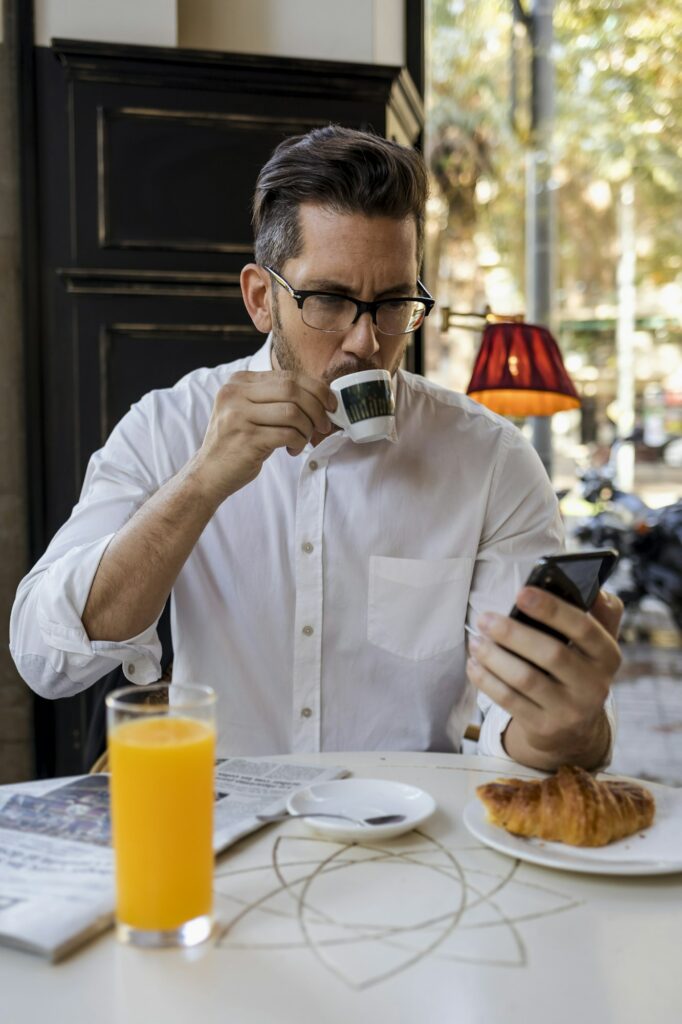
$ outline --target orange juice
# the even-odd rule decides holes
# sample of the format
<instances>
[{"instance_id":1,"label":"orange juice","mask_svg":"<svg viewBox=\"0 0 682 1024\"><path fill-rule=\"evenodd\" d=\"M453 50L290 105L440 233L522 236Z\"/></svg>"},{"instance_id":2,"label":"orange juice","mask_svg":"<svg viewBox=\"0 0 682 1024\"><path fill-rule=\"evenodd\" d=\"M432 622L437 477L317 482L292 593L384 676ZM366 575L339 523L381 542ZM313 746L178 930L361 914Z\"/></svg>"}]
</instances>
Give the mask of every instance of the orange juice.
<instances>
[{"instance_id":1,"label":"orange juice","mask_svg":"<svg viewBox=\"0 0 682 1024\"><path fill-rule=\"evenodd\" d=\"M152 716L123 722L111 730L108 743L111 769L111 809L116 868L117 919L132 928L151 931L173 930L191 920L211 913L213 861L212 844L213 789L215 731L211 724L185 717Z\"/></svg>"}]
</instances>

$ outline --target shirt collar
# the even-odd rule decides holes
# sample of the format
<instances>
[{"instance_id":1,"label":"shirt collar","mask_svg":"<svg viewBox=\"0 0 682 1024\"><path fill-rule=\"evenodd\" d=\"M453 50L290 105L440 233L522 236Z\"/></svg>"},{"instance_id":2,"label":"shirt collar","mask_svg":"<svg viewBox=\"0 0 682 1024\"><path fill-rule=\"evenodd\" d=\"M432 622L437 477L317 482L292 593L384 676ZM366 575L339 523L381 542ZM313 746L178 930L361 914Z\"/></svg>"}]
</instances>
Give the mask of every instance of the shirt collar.
<instances>
[{"instance_id":1,"label":"shirt collar","mask_svg":"<svg viewBox=\"0 0 682 1024\"><path fill-rule=\"evenodd\" d=\"M252 356L248 367L250 371L259 372L271 371L273 369L272 360L272 335L268 334L265 343ZM398 434L397 429L398 401L399 381L401 373L399 369L392 379L391 384L396 405L396 415L392 431L387 440L393 443L398 442Z\"/></svg>"},{"instance_id":2,"label":"shirt collar","mask_svg":"<svg viewBox=\"0 0 682 1024\"><path fill-rule=\"evenodd\" d=\"M268 371L272 370L271 349L271 334L268 334L264 344L253 355L249 363L249 370L254 372L263 371Z\"/></svg>"}]
</instances>

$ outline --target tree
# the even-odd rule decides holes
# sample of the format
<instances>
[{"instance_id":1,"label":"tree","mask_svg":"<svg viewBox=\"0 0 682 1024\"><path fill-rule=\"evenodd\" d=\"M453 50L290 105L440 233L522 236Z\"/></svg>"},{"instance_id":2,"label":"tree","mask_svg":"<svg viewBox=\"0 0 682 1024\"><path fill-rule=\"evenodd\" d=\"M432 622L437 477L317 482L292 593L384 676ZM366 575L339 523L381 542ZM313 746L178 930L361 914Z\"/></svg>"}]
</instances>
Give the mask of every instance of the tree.
<instances>
[{"instance_id":1,"label":"tree","mask_svg":"<svg viewBox=\"0 0 682 1024\"><path fill-rule=\"evenodd\" d=\"M682 129L675 113L682 108L682 77L677 56L682 40L682 5L676 0L667 4L644 0L558 0L555 11L556 122L555 141L555 180L558 200L560 301L565 307L581 296L583 306L614 299L615 290L616 232L613 193L629 177L635 182L639 232L638 281L657 286L676 280L682 265L678 244L682 229L682 210L673 198L682 181ZM427 152L437 193L446 207L441 246L473 250L476 235L493 237L500 259L523 290L523 141L514 132L509 119L511 19L511 0L432 0L430 12L431 90L427 101L430 136ZM477 183L489 200L485 205L477 201Z\"/></svg>"}]
</instances>

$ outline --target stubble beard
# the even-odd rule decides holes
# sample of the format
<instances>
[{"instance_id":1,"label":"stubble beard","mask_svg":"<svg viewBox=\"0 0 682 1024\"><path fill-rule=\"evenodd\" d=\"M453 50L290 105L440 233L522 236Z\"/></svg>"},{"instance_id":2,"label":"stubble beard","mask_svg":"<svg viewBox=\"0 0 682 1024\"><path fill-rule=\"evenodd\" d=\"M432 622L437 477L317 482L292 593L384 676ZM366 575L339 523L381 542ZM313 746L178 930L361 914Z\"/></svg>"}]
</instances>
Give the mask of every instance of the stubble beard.
<instances>
[{"instance_id":1,"label":"stubble beard","mask_svg":"<svg viewBox=\"0 0 682 1024\"><path fill-rule=\"evenodd\" d=\"M272 312L272 347L278 367L282 370L298 374L305 374L306 372L294 348L287 338L283 328L279 312L277 295L273 295ZM325 370L321 375L320 379L328 385L334 380L345 375L365 370L375 370L381 367L374 361L355 358L346 358L343 362ZM388 368L387 368L392 378L399 367L409 340L409 334Z\"/></svg>"},{"instance_id":2,"label":"stubble beard","mask_svg":"<svg viewBox=\"0 0 682 1024\"><path fill-rule=\"evenodd\" d=\"M273 292L272 303L272 347L278 366L281 370L299 374L305 371L295 351L284 334L279 311L277 295Z\"/></svg>"}]
</instances>

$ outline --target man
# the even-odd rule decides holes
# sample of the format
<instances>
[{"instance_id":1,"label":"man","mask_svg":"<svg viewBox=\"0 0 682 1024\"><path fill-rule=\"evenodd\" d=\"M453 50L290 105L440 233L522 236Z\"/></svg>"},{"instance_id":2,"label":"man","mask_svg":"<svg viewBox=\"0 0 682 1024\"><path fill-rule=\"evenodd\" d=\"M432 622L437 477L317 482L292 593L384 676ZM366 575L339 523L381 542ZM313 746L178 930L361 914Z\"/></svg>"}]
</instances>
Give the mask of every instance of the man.
<instances>
[{"instance_id":1,"label":"man","mask_svg":"<svg viewBox=\"0 0 682 1024\"><path fill-rule=\"evenodd\" d=\"M568 761L592 768L608 759L612 731L604 707L619 659L616 637L620 608L602 593L591 616L538 591L522 591L517 600L526 611L570 636L570 648L506 617L536 556L561 549L562 533L556 500L537 456L511 424L468 399L398 370L410 333L395 333L395 310L405 310L404 330L417 326L431 304L419 281L427 185L424 165L416 152L371 135L331 126L282 143L259 175L254 202L256 261L242 269L241 287L250 318L269 339L254 357L190 374L171 389L149 393L130 410L89 465L80 502L18 591L11 627L12 654L27 683L45 697L78 693L120 662L129 681L144 684L159 677L159 649L155 626L170 592L175 680L213 684L219 695L219 750L255 754L347 749L456 749L474 704L467 672L487 708L479 749L545 769ZM360 446L332 428L327 415L337 403L328 383L342 375L371 367L390 370L396 394L396 431L390 439ZM482 634L467 663L464 628L467 615Z\"/></svg>"}]
</instances>

